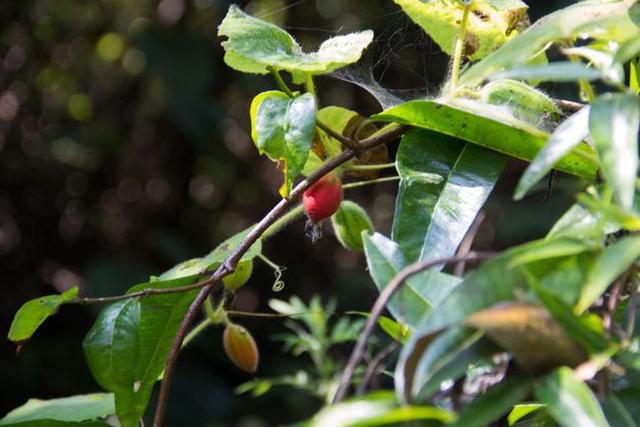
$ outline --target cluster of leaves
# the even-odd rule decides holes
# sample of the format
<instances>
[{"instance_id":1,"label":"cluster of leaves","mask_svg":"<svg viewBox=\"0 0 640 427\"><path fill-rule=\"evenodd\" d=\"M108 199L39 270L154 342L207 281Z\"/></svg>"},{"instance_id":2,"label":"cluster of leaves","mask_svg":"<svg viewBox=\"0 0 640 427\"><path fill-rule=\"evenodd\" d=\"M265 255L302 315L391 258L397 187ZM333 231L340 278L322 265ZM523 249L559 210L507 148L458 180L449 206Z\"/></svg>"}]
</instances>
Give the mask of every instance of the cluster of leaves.
<instances>
[{"instance_id":1,"label":"cluster of leaves","mask_svg":"<svg viewBox=\"0 0 640 427\"><path fill-rule=\"evenodd\" d=\"M303 390L316 396L327 402L331 401L338 383L343 364L335 358L335 353L331 351L339 345L355 341L361 332L364 322L360 319L352 320L348 317L342 317L331 323L331 317L335 315L336 301L329 302L326 306L322 305L320 298L316 296L307 305L297 297L292 297L289 302L274 299L269 302L270 307L276 312L289 318L284 324L292 332L274 336L274 338L283 343L283 351L289 352L295 356L308 355L313 363L313 369L300 370L293 374L272 378L259 378L241 385L235 390L239 393L251 391L253 396L258 396L267 392L274 386L284 385Z\"/></svg>"},{"instance_id":2,"label":"cluster of leaves","mask_svg":"<svg viewBox=\"0 0 640 427\"><path fill-rule=\"evenodd\" d=\"M381 134L398 124L407 126L394 161L400 180L391 235L363 230L361 238L371 278L381 291L404 269L420 261L448 258L455 254L511 157L530 162L514 193L519 200L553 169L582 178L589 186L543 239L511 248L460 277L434 267L409 278L386 306L394 319L381 318L382 325L402 346L394 371L395 393L378 393L325 407L308 425L376 425L419 420L458 426L485 425L506 417L509 423L598 426L637 425L640 358L637 301L640 215L637 202L639 104L637 65L640 30L633 19L640 10L635 1L587 0L556 12L527 28L522 2L515 0L439 1L427 2L397 1L408 14L453 55L453 71L439 98L406 102L368 118L372 122L391 123L379 131L372 125L367 132ZM315 170L321 161L333 158L347 145L354 145L368 125L357 113L335 107L319 109L312 78L356 61L373 37L368 31L328 39L317 52L305 53L289 33L231 7L220 27L229 66L246 73L272 73L282 90L258 94L251 105L252 136L258 150L277 162L285 179L279 193L286 199L296 178ZM106 307L85 340L86 357L99 384L114 394L115 410L122 426L136 426L146 407L154 384L163 371L173 337L195 294L188 292L129 298ZM339 366L326 357L330 345L355 338L344 320L330 331L316 301L307 306L295 298L291 303L275 302L271 307L285 315L305 311L306 331L291 323L295 334L284 341L293 351L310 353L319 377L307 384L322 385L320 393L329 398ZM157 278L131 288L131 292L193 284L219 266L243 240L245 232L229 240L205 257L185 262ZM14 341L25 341L58 304L69 302L69 295L28 303L13 321ZM584 101L569 118L554 100L535 87L542 81L576 82ZM548 63L545 52L554 43L568 60ZM279 73L285 70L302 90L291 91ZM243 257L246 261L261 253L260 239ZM244 388L266 391L270 382L256 382ZM461 72L458 68L463 56L475 62ZM344 164L341 174L358 165L355 161Z\"/></svg>"}]
</instances>

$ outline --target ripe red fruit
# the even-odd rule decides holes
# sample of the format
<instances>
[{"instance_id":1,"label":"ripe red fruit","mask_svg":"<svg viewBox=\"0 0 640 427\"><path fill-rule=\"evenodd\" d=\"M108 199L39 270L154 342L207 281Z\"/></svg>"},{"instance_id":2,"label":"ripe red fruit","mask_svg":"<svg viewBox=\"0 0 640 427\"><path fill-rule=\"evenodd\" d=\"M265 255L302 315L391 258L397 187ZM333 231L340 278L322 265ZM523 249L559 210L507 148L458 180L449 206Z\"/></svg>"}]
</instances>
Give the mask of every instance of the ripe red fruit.
<instances>
[{"instance_id":1,"label":"ripe red fruit","mask_svg":"<svg viewBox=\"0 0 640 427\"><path fill-rule=\"evenodd\" d=\"M317 223L333 215L338 209L342 201L343 196L342 185L340 178L336 174L330 173L323 177L309 188L303 195L303 207L312 223Z\"/></svg>"},{"instance_id":2,"label":"ripe red fruit","mask_svg":"<svg viewBox=\"0 0 640 427\"><path fill-rule=\"evenodd\" d=\"M259 354L257 346L254 339L247 329L237 324L229 323L225 329L223 336L223 344L225 352L234 365L240 369L248 373L253 373L257 370L259 359Z\"/></svg>"}]
</instances>

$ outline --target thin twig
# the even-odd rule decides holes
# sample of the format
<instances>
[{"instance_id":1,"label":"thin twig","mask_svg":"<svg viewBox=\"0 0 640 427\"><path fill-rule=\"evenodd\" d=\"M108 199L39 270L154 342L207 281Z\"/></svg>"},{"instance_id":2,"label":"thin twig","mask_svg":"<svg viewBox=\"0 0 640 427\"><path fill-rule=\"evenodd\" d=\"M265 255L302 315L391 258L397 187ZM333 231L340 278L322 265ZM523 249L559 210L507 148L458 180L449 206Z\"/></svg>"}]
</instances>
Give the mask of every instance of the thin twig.
<instances>
[{"instance_id":1,"label":"thin twig","mask_svg":"<svg viewBox=\"0 0 640 427\"><path fill-rule=\"evenodd\" d=\"M177 293L187 292L193 290L201 288L212 283L212 278L207 278L207 279L188 285L169 288L146 288L136 292L133 292L121 295L102 297L90 298L86 297L82 298L77 298L68 302L71 303L85 304L115 302L127 299L141 297L141 298L155 295Z\"/></svg>"},{"instance_id":2,"label":"thin twig","mask_svg":"<svg viewBox=\"0 0 640 427\"><path fill-rule=\"evenodd\" d=\"M465 255L471 251L471 247L480 228L486 217L486 215L482 210L476 217L460 245L456 255L461 256ZM461 277L463 276L465 270L466 262L463 261L456 264L453 272L454 276Z\"/></svg>"},{"instance_id":3,"label":"thin twig","mask_svg":"<svg viewBox=\"0 0 640 427\"><path fill-rule=\"evenodd\" d=\"M183 340L190 326L202 305L216 284L225 276L233 272L238 262L246 252L265 232L268 228L297 203L307 189L325 175L355 156L355 151L347 149L326 162L293 189L287 199L283 199L272 208L243 240L234 251L218 268L213 274L211 278L212 283L203 287L190 306L182 322L174 340L165 368L165 373L161 382L157 405L154 417L153 427L162 427L168 400L170 387ZM407 127L400 125L396 125L387 128L361 141L358 145L364 150L368 150L386 142L394 140L401 136Z\"/></svg>"},{"instance_id":4,"label":"thin twig","mask_svg":"<svg viewBox=\"0 0 640 427\"><path fill-rule=\"evenodd\" d=\"M359 338L352 352L348 363L343 372L341 380L332 403L340 402L345 396L355 370L363 355L366 347L367 341L386 305L393 295L407 279L424 270L435 266L440 265L463 261L472 261L484 259L494 256L494 253L474 253L472 252L464 256L456 256L432 260L426 260L417 262L406 267L397 274L382 291L373 306L364 329Z\"/></svg>"},{"instance_id":5,"label":"thin twig","mask_svg":"<svg viewBox=\"0 0 640 427\"><path fill-rule=\"evenodd\" d=\"M357 146L357 142L350 139L333 130L327 125L320 120L316 119L316 126L333 138L337 140L343 144L347 147L355 151L359 151L361 149Z\"/></svg>"},{"instance_id":6,"label":"thin twig","mask_svg":"<svg viewBox=\"0 0 640 427\"><path fill-rule=\"evenodd\" d=\"M342 186L343 190L356 188L368 185L385 182L396 181L401 178L398 176L392 176L388 177L378 178L372 180L362 181L351 183L345 184Z\"/></svg>"},{"instance_id":7,"label":"thin twig","mask_svg":"<svg viewBox=\"0 0 640 427\"><path fill-rule=\"evenodd\" d=\"M361 383L358 388L357 394L361 395L365 393L370 382L375 374L379 371L379 367L386 358L397 349L399 343L394 341L384 349L377 354L371 361L367 366L367 369Z\"/></svg>"},{"instance_id":8,"label":"thin twig","mask_svg":"<svg viewBox=\"0 0 640 427\"><path fill-rule=\"evenodd\" d=\"M564 110L572 112L576 112L585 107L585 104L580 103L568 100L558 99L554 100L558 106L559 107Z\"/></svg>"}]
</instances>

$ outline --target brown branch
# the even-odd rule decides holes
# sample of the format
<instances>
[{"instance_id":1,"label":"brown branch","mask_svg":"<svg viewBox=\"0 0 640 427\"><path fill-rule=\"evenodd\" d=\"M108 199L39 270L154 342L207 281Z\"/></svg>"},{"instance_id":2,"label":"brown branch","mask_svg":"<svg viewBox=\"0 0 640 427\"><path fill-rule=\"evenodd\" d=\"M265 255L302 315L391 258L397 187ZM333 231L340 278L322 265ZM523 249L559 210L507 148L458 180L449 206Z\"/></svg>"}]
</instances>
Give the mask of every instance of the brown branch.
<instances>
[{"instance_id":1,"label":"brown branch","mask_svg":"<svg viewBox=\"0 0 640 427\"><path fill-rule=\"evenodd\" d=\"M330 128L329 126L320 121L316 119L316 126L322 130L330 136L340 142L345 146L353 150L357 154L362 150L359 146L357 141L351 139L344 136Z\"/></svg>"},{"instance_id":2,"label":"brown branch","mask_svg":"<svg viewBox=\"0 0 640 427\"><path fill-rule=\"evenodd\" d=\"M420 261L406 267L397 274L382 291L375 302L372 308L365 327L358 340L352 352L348 363L343 372L341 380L333 400L333 404L341 401L345 396L355 370L363 355L365 350L368 338L372 333L378 319L393 295L404 283L407 279L420 272L435 266L457 262L466 261L472 261L489 258L495 255L492 253L475 253L471 252L466 255Z\"/></svg>"},{"instance_id":3,"label":"brown branch","mask_svg":"<svg viewBox=\"0 0 640 427\"><path fill-rule=\"evenodd\" d=\"M129 293L120 295L112 296L91 298L87 297L80 297L68 302L70 303L85 304L100 303L115 302L127 299L139 297L147 297L152 295L156 295L186 292L204 287L212 283L212 279L211 277L204 280L188 285L169 288L146 288L139 291Z\"/></svg>"},{"instance_id":4,"label":"brown branch","mask_svg":"<svg viewBox=\"0 0 640 427\"><path fill-rule=\"evenodd\" d=\"M283 199L274 206L236 248L232 254L220 265L210 278L210 283L205 285L195 298L182 322L174 340L169 356L166 363L165 372L162 379L153 423L153 427L162 427L169 395L170 386L182 343L190 326L215 284L225 276L233 272L240 259L247 251L277 219L286 213L288 209L294 206L308 188L325 175L355 156L356 152L351 149L347 149L326 162L293 189L287 199ZM398 138L405 131L406 127L401 125L394 125L359 142L359 150L367 150Z\"/></svg>"},{"instance_id":5,"label":"brown branch","mask_svg":"<svg viewBox=\"0 0 640 427\"><path fill-rule=\"evenodd\" d=\"M471 251L471 247L480 228L486 217L486 214L481 210L474 220L466 235L462 241L456 254L456 255L461 256L465 255ZM463 261L456 264L453 271L453 274L458 277L462 277L465 270L466 262Z\"/></svg>"},{"instance_id":6,"label":"brown branch","mask_svg":"<svg viewBox=\"0 0 640 427\"><path fill-rule=\"evenodd\" d=\"M375 356L368 365L364 376L360 385L359 385L357 394L360 395L365 393L367 388L373 377L379 369L380 366L384 360L392 353L396 350L399 344L398 342L394 341Z\"/></svg>"}]
</instances>

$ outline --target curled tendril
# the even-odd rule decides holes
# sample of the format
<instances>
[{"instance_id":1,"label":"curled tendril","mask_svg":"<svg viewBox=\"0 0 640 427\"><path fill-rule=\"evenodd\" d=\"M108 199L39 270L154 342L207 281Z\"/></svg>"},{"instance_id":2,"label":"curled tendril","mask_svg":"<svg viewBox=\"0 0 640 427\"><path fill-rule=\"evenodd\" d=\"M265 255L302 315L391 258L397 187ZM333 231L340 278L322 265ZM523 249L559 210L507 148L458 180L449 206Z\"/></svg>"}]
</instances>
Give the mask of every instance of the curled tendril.
<instances>
[{"instance_id":1,"label":"curled tendril","mask_svg":"<svg viewBox=\"0 0 640 427\"><path fill-rule=\"evenodd\" d=\"M274 284L273 282L272 288L273 292L278 292L282 291L285 287L285 283L281 278L286 268L285 266L276 266L274 273L275 279Z\"/></svg>"}]
</instances>

